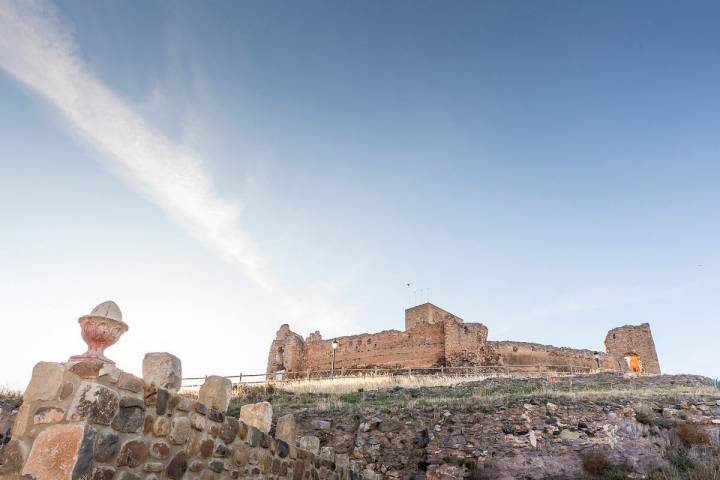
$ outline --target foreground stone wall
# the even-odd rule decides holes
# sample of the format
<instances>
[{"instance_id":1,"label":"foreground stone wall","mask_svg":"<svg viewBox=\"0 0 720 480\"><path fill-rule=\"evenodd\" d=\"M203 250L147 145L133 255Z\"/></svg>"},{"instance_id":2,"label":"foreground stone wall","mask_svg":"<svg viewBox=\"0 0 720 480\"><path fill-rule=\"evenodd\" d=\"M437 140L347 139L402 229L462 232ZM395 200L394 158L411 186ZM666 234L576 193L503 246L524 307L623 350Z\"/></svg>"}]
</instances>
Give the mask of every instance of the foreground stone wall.
<instances>
[{"instance_id":1,"label":"foreground stone wall","mask_svg":"<svg viewBox=\"0 0 720 480\"><path fill-rule=\"evenodd\" d=\"M266 372L271 375L281 371L290 377L301 376L314 371L329 371L332 367L333 352L332 343L336 341L335 362L336 371L346 369L397 368L416 369L442 367L503 366L521 371L527 366L573 366L586 371L600 370L630 371L630 361L624 358L629 355L636 356L634 363L643 366L637 370L643 373L660 374L660 369L649 324L620 327L609 332L605 342L607 353L523 342L503 341L488 341L488 328L480 323L466 323L460 318L431 304L427 303L405 310L405 331L389 330L378 333L339 337L324 340L319 332L311 333L305 341L285 324L281 327L271 345Z\"/></svg>"},{"instance_id":2,"label":"foreground stone wall","mask_svg":"<svg viewBox=\"0 0 720 480\"><path fill-rule=\"evenodd\" d=\"M226 414L230 381L215 376L201 388L200 397L205 403L181 395L110 366L92 362L60 363L41 362L35 367L12 431L12 438L3 450L0 462L0 478L31 478L38 480L155 480L162 478L177 480L184 478L215 480L231 478L322 479L350 478L348 467L337 468L334 460L324 459ZM270 423L266 417L256 423L261 427ZM257 418L259 409L255 409L249 418Z\"/></svg>"}]
</instances>

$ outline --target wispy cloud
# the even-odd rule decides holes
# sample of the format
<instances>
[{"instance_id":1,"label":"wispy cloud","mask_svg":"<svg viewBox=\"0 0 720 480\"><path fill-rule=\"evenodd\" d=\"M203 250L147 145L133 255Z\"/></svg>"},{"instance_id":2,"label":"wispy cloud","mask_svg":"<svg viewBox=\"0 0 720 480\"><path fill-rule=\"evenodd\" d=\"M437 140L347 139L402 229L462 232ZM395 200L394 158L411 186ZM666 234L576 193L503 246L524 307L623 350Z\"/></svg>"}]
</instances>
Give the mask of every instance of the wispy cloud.
<instances>
[{"instance_id":1,"label":"wispy cloud","mask_svg":"<svg viewBox=\"0 0 720 480\"><path fill-rule=\"evenodd\" d=\"M238 219L238 204L220 196L199 155L172 142L156 128L145 120L136 108L109 89L81 59L70 29L60 21L52 5L39 1L0 0L0 67L21 82L46 98L67 120L70 126L108 159L111 167L131 185L163 209L170 217L211 248L242 266L250 278L270 291L275 283L268 270L264 259Z\"/></svg>"},{"instance_id":2,"label":"wispy cloud","mask_svg":"<svg viewBox=\"0 0 720 480\"><path fill-rule=\"evenodd\" d=\"M622 305L649 302L669 298L694 287L694 284L685 284L675 286L656 288L621 286L600 286L576 290L551 302L537 306L529 312L531 318L546 318L565 314L613 307Z\"/></svg>"}]
</instances>

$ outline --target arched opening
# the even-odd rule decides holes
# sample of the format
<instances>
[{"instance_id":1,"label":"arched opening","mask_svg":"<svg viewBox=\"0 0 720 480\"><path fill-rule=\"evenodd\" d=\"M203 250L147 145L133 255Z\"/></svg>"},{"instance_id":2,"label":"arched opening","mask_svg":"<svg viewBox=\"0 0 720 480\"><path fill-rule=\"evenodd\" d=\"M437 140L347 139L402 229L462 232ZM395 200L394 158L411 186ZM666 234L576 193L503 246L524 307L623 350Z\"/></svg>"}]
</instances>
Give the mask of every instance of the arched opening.
<instances>
[{"instance_id":1,"label":"arched opening","mask_svg":"<svg viewBox=\"0 0 720 480\"><path fill-rule=\"evenodd\" d=\"M642 369L642 364L639 357L636 353L632 353L625 354L625 360L626 360L629 371L636 373L641 373Z\"/></svg>"},{"instance_id":2,"label":"arched opening","mask_svg":"<svg viewBox=\"0 0 720 480\"><path fill-rule=\"evenodd\" d=\"M284 350L283 346L279 346L276 352L276 356L275 360L276 366L275 370L280 371L285 370L285 365Z\"/></svg>"}]
</instances>

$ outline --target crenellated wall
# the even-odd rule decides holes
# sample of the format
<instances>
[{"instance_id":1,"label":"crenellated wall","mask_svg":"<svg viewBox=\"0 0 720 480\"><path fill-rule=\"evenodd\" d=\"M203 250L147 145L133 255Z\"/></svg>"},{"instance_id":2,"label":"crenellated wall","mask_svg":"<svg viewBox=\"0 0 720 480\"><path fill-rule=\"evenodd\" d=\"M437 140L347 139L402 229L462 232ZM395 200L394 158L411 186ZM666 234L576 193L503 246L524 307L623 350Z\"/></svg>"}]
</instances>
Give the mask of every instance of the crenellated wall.
<instances>
[{"instance_id":1,"label":"crenellated wall","mask_svg":"<svg viewBox=\"0 0 720 480\"><path fill-rule=\"evenodd\" d=\"M0 465L0 479L30 478L37 480L148 480L189 478L207 480L258 478L294 479L341 479L350 477L348 465L339 467L334 462L275 438L255 427L225 414L229 397L229 381L220 377L210 377L199 393L204 403L156 386L107 364L89 362L61 363L40 362L35 368L14 426L10 443L5 447ZM264 418L261 423L267 425L270 419Z\"/></svg>"},{"instance_id":2,"label":"crenellated wall","mask_svg":"<svg viewBox=\"0 0 720 480\"><path fill-rule=\"evenodd\" d=\"M434 305L427 303L405 310L405 331L391 330L376 333L323 339L319 332L312 333L304 340L286 325L282 326L271 346L267 369L269 376L279 371L298 374L314 371L326 371L332 368L332 341L338 342L335 354L335 369L340 369L461 367L482 366L504 366L522 370L527 366L566 367L572 366L587 371L599 369L614 371L632 371L630 364L641 365L636 370L646 373L661 373L649 325L621 327L610 331L606 340L606 352L552 346L533 343L506 341L488 341L488 328L480 323L466 323L460 318ZM627 355L635 356L628 360Z\"/></svg>"}]
</instances>

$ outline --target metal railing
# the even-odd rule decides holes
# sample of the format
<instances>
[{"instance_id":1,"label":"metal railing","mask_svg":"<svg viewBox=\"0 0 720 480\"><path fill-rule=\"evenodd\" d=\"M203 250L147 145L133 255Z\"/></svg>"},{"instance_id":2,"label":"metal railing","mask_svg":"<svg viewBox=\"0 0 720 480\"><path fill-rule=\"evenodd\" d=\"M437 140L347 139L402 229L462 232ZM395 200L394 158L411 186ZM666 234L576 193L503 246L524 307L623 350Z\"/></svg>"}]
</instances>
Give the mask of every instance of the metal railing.
<instances>
[{"instance_id":1,"label":"metal railing","mask_svg":"<svg viewBox=\"0 0 720 480\"><path fill-rule=\"evenodd\" d=\"M223 377L231 380L234 387L241 385L289 382L303 380L326 379L338 379L350 377L439 376L456 376L460 377L483 376L493 377L534 376L552 375L557 376L597 373L600 369L582 365L548 365L536 364L534 365L498 365L458 367L388 368L337 368L333 370L310 370L294 372L277 372L271 375L266 373L230 375ZM199 387L208 376L203 377L188 377L183 379L183 388L192 388Z\"/></svg>"}]
</instances>

